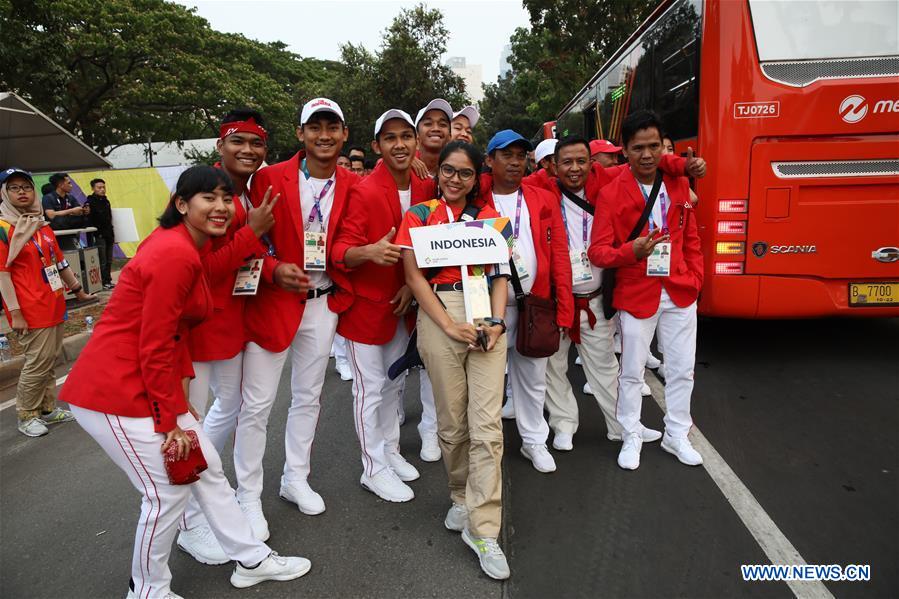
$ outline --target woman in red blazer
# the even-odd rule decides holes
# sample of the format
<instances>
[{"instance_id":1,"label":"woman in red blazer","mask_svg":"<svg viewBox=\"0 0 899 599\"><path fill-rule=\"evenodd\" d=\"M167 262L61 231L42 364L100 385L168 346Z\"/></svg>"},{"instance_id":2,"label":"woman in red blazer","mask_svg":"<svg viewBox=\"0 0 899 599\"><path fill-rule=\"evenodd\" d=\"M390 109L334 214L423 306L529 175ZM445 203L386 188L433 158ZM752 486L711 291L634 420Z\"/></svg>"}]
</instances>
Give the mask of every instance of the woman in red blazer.
<instances>
[{"instance_id":1,"label":"woman in red blazer","mask_svg":"<svg viewBox=\"0 0 899 599\"><path fill-rule=\"evenodd\" d=\"M81 427L96 440L142 495L142 508L135 537L129 597L177 597L170 589L171 574L167 564L177 525L191 492L201 505L215 535L230 558L239 561L230 579L234 587L247 587L269 579L288 580L304 575L311 565L305 558L282 558L254 538L223 473L219 456L189 408L185 391L192 372L187 340L189 329L208 316L212 309L212 299L198 251L213 237L224 235L233 214L231 181L223 171L210 167L191 167L180 176L175 193L160 220L160 226L142 244L123 272L102 318L62 389L61 398L69 403ZM181 460L190 454L190 439L185 431L195 432L208 467L192 485L172 485L162 457L172 444Z\"/></svg>"}]
</instances>

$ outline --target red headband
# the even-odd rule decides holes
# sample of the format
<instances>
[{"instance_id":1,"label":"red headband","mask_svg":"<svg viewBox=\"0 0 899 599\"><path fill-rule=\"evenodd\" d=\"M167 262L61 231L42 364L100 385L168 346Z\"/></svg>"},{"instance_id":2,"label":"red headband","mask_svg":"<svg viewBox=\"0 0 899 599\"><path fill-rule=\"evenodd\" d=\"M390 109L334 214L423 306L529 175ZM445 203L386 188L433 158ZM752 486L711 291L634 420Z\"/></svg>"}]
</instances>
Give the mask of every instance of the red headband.
<instances>
[{"instance_id":1,"label":"red headband","mask_svg":"<svg viewBox=\"0 0 899 599\"><path fill-rule=\"evenodd\" d=\"M220 128L220 138L223 139L230 135L242 132L256 134L267 142L267 134L266 130L256 123L254 118L252 117L244 121L236 121L222 124Z\"/></svg>"}]
</instances>

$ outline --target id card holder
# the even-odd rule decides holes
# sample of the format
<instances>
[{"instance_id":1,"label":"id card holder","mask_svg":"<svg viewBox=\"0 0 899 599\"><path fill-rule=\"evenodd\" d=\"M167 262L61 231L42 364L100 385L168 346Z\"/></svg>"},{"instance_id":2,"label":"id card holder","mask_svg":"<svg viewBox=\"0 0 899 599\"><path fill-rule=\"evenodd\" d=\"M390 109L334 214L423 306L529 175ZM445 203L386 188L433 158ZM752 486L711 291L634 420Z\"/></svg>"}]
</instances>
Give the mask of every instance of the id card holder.
<instances>
[{"instance_id":1,"label":"id card holder","mask_svg":"<svg viewBox=\"0 0 899 599\"><path fill-rule=\"evenodd\" d=\"M492 314L491 300L486 275L469 275L467 266L462 266L462 275L463 293L466 312L466 318L467 322L472 323L485 318L489 318Z\"/></svg>"},{"instance_id":2,"label":"id card holder","mask_svg":"<svg viewBox=\"0 0 899 599\"><path fill-rule=\"evenodd\" d=\"M248 260L239 268L232 293L232 295L255 295L258 289L262 270L263 259L251 259Z\"/></svg>"},{"instance_id":3,"label":"id card holder","mask_svg":"<svg viewBox=\"0 0 899 599\"><path fill-rule=\"evenodd\" d=\"M63 283L58 269L56 265L52 265L44 267L44 277L47 283L50 285L51 291L55 292L63 289Z\"/></svg>"},{"instance_id":4,"label":"id card holder","mask_svg":"<svg viewBox=\"0 0 899 599\"><path fill-rule=\"evenodd\" d=\"M585 250L572 249L569 251L573 282L575 284L591 282L594 280L593 273L589 259Z\"/></svg>"},{"instance_id":5,"label":"id card holder","mask_svg":"<svg viewBox=\"0 0 899 599\"><path fill-rule=\"evenodd\" d=\"M525 266L524 262L519 253L517 247L517 243L513 247L512 253L511 257L517 272L519 280L522 281L526 280L530 275Z\"/></svg>"},{"instance_id":6,"label":"id card holder","mask_svg":"<svg viewBox=\"0 0 899 599\"><path fill-rule=\"evenodd\" d=\"M326 233L322 232L304 231L304 270L309 271L326 271Z\"/></svg>"},{"instance_id":7,"label":"id card holder","mask_svg":"<svg viewBox=\"0 0 899 599\"><path fill-rule=\"evenodd\" d=\"M671 242L663 242L654 246L652 254L647 259L647 276L670 276L671 246Z\"/></svg>"}]
</instances>

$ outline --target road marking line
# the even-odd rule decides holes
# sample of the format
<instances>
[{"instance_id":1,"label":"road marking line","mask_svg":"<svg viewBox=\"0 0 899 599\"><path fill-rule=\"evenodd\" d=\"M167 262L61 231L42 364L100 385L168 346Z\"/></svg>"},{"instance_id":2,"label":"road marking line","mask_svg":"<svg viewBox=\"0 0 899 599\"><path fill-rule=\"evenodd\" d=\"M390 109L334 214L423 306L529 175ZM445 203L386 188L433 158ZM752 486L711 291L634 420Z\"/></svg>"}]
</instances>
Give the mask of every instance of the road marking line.
<instances>
[{"instance_id":1,"label":"road marking line","mask_svg":"<svg viewBox=\"0 0 899 599\"><path fill-rule=\"evenodd\" d=\"M0 406L0 412L10 407L15 405L17 398L13 396L13 398L4 402ZM64 375L56 380L56 386L62 385L66 380L68 375Z\"/></svg>"},{"instance_id":2,"label":"road marking line","mask_svg":"<svg viewBox=\"0 0 899 599\"><path fill-rule=\"evenodd\" d=\"M806 561L765 511L751 492L694 424L689 435L694 448L700 453L703 459L703 466L758 544L772 564L807 565ZM833 596L822 581L784 581L798 599L833 599ZM654 376L647 376L646 380L653 392L653 397L661 409L665 413L664 385Z\"/></svg>"}]
</instances>

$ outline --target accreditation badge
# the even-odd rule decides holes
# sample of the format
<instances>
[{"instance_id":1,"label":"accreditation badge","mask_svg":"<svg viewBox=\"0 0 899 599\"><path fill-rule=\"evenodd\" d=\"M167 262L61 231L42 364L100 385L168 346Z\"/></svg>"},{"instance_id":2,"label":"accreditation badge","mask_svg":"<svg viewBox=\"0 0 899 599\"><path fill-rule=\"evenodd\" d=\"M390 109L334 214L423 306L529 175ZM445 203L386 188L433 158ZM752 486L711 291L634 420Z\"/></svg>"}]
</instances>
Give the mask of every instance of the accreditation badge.
<instances>
[{"instance_id":1,"label":"accreditation badge","mask_svg":"<svg viewBox=\"0 0 899 599\"><path fill-rule=\"evenodd\" d=\"M671 246L671 242L663 242L654 246L652 254L647 259L647 276L670 276Z\"/></svg>"},{"instance_id":2,"label":"accreditation badge","mask_svg":"<svg viewBox=\"0 0 899 599\"><path fill-rule=\"evenodd\" d=\"M519 280L522 281L526 280L530 275L518 250L516 241L515 245L513 245L512 255L511 257L515 267Z\"/></svg>"},{"instance_id":3,"label":"accreditation badge","mask_svg":"<svg viewBox=\"0 0 899 599\"><path fill-rule=\"evenodd\" d=\"M487 278L485 274L469 274L467 266L461 266L462 274L463 293L466 312L466 318L467 322L472 323L481 319L490 317L492 314L492 309Z\"/></svg>"},{"instance_id":4,"label":"accreditation badge","mask_svg":"<svg viewBox=\"0 0 899 599\"><path fill-rule=\"evenodd\" d=\"M51 291L55 292L63 289L63 283L58 269L56 265L52 265L44 267L44 277L46 282L50 285Z\"/></svg>"},{"instance_id":5,"label":"accreditation badge","mask_svg":"<svg viewBox=\"0 0 899 599\"><path fill-rule=\"evenodd\" d=\"M304 270L309 271L326 271L326 232L304 231Z\"/></svg>"},{"instance_id":6,"label":"accreditation badge","mask_svg":"<svg viewBox=\"0 0 899 599\"><path fill-rule=\"evenodd\" d=\"M590 282L594 280L593 272L586 250L570 249L569 253L573 280L574 284Z\"/></svg>"},{"instance_id":7,"label":"accreditation badge","mask_svg":"<svg viewBox=\"0 0 899 599\"><path fill-rule=\"evenodd\" d=\"M248 260L239 268L232 293L232 295L255 295L257 292L261 276L263 259L250 259Z\"/></svg>"}]
</instances>

